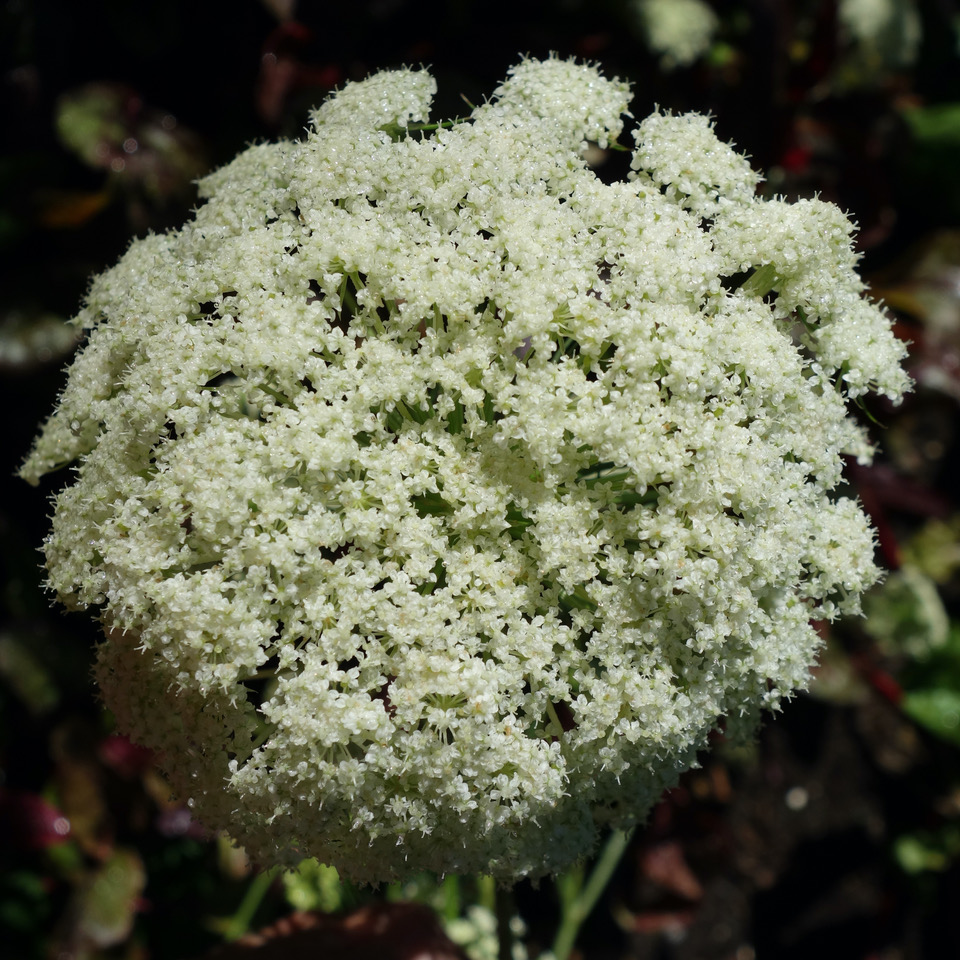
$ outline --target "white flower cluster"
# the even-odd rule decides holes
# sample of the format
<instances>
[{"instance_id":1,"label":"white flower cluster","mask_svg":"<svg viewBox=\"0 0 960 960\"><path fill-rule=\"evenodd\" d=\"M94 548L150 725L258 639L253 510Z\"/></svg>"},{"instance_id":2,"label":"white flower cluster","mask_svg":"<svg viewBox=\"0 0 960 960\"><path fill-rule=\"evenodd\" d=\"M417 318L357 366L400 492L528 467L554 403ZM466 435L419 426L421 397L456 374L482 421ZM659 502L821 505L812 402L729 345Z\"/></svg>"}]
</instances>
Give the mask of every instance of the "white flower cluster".
<instances>
[{"instance_id":1,"label":"white flower cluster","mask_svg":"<svg viewBox=\"0 0 960 960\"><path fill-rule=\"evenodd\" d=\"M434 85L428 73L401 69L348 86L317 110L306 140L254 146L201 183L206 202L182 230L136 241L118 264L95 280L78 322L90 330L59 403L21 472L29 481L72 462L74 479L59 495L46 551L50 583L66 604L96 610L108 634L98 653L98 682L122 729L157 752L173 786L211 827L226 829L262 862L315 856L358 881L380 881L426 868L512 877L553 872L591 850L600 827L635 823L688 765L722 717L755 711L805 684L818 641L810 621L857 609L859 593L876 580L872 533L858 505L840 491L842 456L872 453L845 400L872 388L897 399L907 385L888 317L862 296L847 220L829 203L761 201L748 161L717 139L705 117L655 114L638 126L631 178L606 185L583 162L584 141L612 142L620 132L629 89L586 65L525 61L468 120L424 131Z\"/></svg>"}]
</instances>

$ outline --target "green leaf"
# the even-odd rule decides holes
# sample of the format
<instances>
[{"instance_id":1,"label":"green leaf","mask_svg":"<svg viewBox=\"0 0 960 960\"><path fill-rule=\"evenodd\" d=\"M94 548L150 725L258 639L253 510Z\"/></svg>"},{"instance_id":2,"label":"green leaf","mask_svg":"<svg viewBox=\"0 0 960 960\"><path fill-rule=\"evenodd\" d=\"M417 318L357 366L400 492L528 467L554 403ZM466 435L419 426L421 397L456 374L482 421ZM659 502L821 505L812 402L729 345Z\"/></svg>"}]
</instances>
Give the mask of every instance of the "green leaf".
<instances>
[{"instance_id":1,"label":"green leaf","mask_svg":"<svg viewBox=\"0 0 960 960\"><path fill-rule=\"evenodd\" d=\"M864 599L867 632L889 653L905 652L916 658L924 658L946 645L949 632L949 618L934 582L916 567L907 565L890 575L882 585L873 589Z\"/></svg>"},{"instance_id":2,"label":"green leaf","mask_svg":"<svg viewBox=\"0 0 960 960\"><path fill-rule=\"evenodd\" d=\"M904 111L903 116L918 142L960 147L960 103L953 102L923 107L916 107Z\"/></svg>"},{"instance_id":3,"label":"green leaf","mask_svg":"<svg viewBox=\"0 0 960 960\"><path fill-rule=\"evenodd\" d=\"M900 867L907 873L916 875L925 872L941 872L947 870L960 852L960 830L957 825L948 823L934 831L925 830L903 835L896 839L893 849L894 855Z\"/></svg>"},{"instance_id":4,"label":"green leaf","mask_svg":"<svg viewBox=\"0 0 960 960\"><path fill-rule=\"evenodd\" d=\"M906 715L935 735L960 747L960 691L944 688L907 691L901 703L901 708Z\"/></svg>"},{"instance_id":5,"label":"green leaf","mask_svg":"<svg viewBox=\"0 0 960 960\"><path fill-rule=\"evenodd\" d=\"M782 279L777 273L774 265L768 263L756 268L752 275L745 280L740 288L741 292L750 296L763 297L778 285Z\"/></svg>"},{"instance_id":6,"label":"green leaf","mask_svg":"<svg viewBox=\"0 0 960 960\"><path fill-rule=\"evenodd\" d=\"M123 942L131 931L137 903L145 887L146 875L140 856L133 850L117 849L110 857L92 876L81 889L79 896L79 927L84 939L99 947L107 947Z\"/></svg>"},{"instance_id":7,"label":"green leaf","mask_svg":"<svg viewBox=\"0 0 960 960\"><path fill-rule=\"evenodd\" d=\"M335 868L322 864L313 858L303 860L295 869L281 875L286 899L293 908L299 910L319 910L325 913L334 913L343 906L343 891L339 875Z\"/></svg>"},{"instance_id":8,"label":"green leaf","mask_svg":"<svg viewBox=\"0 0 960 960\"><path fill-rule=\"evenodd\" d=\"M52 710L59 703L60 693L41 657L37 656L36 644L31 650L29 639L12 633L2 633L0 637L0 679L11 688L33 716L40 716Z\"/></svg>"}]
</instances>

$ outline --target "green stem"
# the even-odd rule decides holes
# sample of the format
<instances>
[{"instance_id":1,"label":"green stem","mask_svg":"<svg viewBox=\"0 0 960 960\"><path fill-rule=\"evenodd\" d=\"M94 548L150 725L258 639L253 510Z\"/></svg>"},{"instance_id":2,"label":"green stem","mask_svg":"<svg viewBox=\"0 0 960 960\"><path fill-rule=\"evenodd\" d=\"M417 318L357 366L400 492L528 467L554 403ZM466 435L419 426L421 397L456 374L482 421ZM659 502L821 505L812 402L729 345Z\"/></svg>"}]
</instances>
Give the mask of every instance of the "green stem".
<instances>
[{"instance_id":1,"label":"green stem","mask_svg":"<svg viewBox=\"0 0 960 960\"><path fill-rule=\"evenodd\" d=\"M448 874L443 878L442 885L444 899L443 904L443 911L444 919L448 921L453 921L457 919L461 912L460 880L459 876L452 874Z\"/></svg>"},{"instance_id":2,"label":"green stem","mask_svg":"<svg viewBox=\"0 0 960 960\"><path fill-rule=\"evenodd\" d=\"M251 881L240 904L232 917L225 923L223 934L226 940L235 940L247 933L256 912L277 874L277 870L271 869L258 874Z\"/></svg>"},{"instance_id":3,"label":"green stem","mask_svg":"<svg viewBox=\"0 0 960 960\"><path fill-rule=\"evenodd\" d=\"M496 914L496 900L497 896L496 887L496 882L492 876L486 875L481 875L476 878L476 897L478 905L488 910L492 913Z\"/></svg>"},{"instance_id":4,"label":"green stem","mask_svg":"<svg viewBox=\"0 0 960 960\"><path fill-rule=\"evenodd\" d=\"M576 868L567 875L558 878L558 889L561 901L561 922L554 941L552 952L555 960L568 960L581 926L590 914L610 880L616 867L626 850L633 832L632 828L628 831L612 831L585 885L583 883L583 868Z\"/></svg>"}]
</instances>

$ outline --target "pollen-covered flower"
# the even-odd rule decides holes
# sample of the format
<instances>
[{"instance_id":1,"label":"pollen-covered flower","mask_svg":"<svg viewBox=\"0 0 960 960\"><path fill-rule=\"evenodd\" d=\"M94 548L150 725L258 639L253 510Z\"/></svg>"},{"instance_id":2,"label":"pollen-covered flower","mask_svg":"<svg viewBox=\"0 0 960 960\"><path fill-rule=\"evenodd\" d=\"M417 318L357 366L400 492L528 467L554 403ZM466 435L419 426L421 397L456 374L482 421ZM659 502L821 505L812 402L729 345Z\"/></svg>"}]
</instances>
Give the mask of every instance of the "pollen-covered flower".
<instances>
[{"instance_id":1,"label":"pollen-covered flower","mask_svg":"<svg viewBox=\"0 0 960 960\"><path fill-rule=\"evenodd\" d=\"M427 73L402 69L350 85L318 109L304 141L255 145L201 183L206 202L182 230L136 241L117 265L96 279L77 321L90 332L60 400L22 471L28 481L72 463L76 471L58 498L46 552L50 584L68 606L93 609L106 627L96 669L105 700L123 730L157 752L174 788L210 827L229 830L257 860L291 862L311 854L358 881L380 881L425 868L512 877L553 872L590 851L600 828L640 820L723 718L770 706L806 682L818 641L810 620L858 610L859 594L876 580L872 532L858 505L840 490L843 454L869 459L870 447L845 400L873 388L896 400L907 385L887 316L862 296L847 220L830 204L757 200L755 172L700 116L654 115L638 126L631 179L604 185L583 161L583 143L617 138L629 91L586 65L525 61L467 121L423 131L434 86Z\"/></svg>"}]
</instances>

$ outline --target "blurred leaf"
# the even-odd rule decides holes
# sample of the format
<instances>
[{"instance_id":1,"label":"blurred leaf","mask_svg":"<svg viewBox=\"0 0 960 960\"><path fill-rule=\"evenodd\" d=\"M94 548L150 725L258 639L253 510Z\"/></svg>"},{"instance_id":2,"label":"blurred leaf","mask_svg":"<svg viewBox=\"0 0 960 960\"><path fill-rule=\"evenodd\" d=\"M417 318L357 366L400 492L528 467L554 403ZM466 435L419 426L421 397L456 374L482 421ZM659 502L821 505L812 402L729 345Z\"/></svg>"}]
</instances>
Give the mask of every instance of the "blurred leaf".
<instances>
[{"instance_id":1,"label":"blurred leaf","mask_svg":"<svg viewBox=\"0 0 960 960\"><path fill-rule=\"evenodd\" d=\"M931 848L930 844L913 835L906 835L897 839L894 845L894 855L901 868L907 873L915 874L930 870L942 870L947 862L942 852L935 848Z\"/></svg>"},{"instance_id":2,"label":"blurred leaf","mask_svg":"<svg viewBox=\"0 0 960 960\"><path fill-rule=\"evenodd\" d=\"M96 857L108 857L112 845L111 832L111 818L104 795L102 779L103 769L96 756L94 735L83 722L71 718L56 728L50 738L50 754L55 763L55 779L58 801L70 821L75 839L85 851Z\"/></svg>"},{"instance_id":3,"label":"blurred leaf","mask_svg":"<svg viewBox=\"0 0 960 960\"><path fill-rule=\"evenodd\" d=\"M914 660L906 665L900 676L901 681L905 689L915 691L942 688L960 692L960 622L953 621L951 625L946 643L924 660Z\"/></svg>"},{"instance_id":4,"label":"blurred leaf","mask_svg":"<svg viewBox=\"0 0 960 960\"><path fill-rule=\"evenodd\" d=\"M52 710L59 703L60 693L42 661L34 655L26 639L12 633L0 633L0 676L33 716L40 716Z\"/></svg>"},{"instance_id":5,"label":"blurred leaf","mask_svg":"<svg viewBox=\"0 0 960 960\"><path fill-rule=\"evenodd\" d=\"M935 735L960 747L960 691L948 688L932 688L928 689L907 691L901 702L901 708L906 715Z\"/></svg>"},{"instance_id":6,"label":"blurred leaf","mask_svg":"<svg viewBox=\"0 0 960 960\"><path fill-rule=\"evenodd\" d=\"M49 847L45 850L45 859L50 863L52 871L56 876L74 881L81 876L86 868L86 860L84 855L77 844L73 841Z\"/></svg>"},{"instance_id":7,"label":"blurred leaf","mask_svg":"<svg viewBox=\"0 0 960 960\"><path fill-rule=\"evenodd\" d=\"M107 947L120 943L128 937L132 928L136 909L146 881L146 874L139 854L132 850L116 849L111 856L84 884L78 894L78 934L87 942L98 947Z\"/></svg>"},{"instance_id":8,"label":"blurred leaf","mask_svg":"<svg viewBox=\"0 0 960 960\"><path fill-rule=\"evenodd\" d=\"M295 910L319 910L325 913L333 913L341 909L343 902L342 888L338 872L335 868L319 863L316 859L304 859L295 869L282 874L282 880L287 901Z\"/></svg>"},{"instance_id":9,"label":"blurred leaf","mask_svg":"<svg viewBox=\"0 0 960 960\"><path fill-rule=\"evenodd\" d=\"M960 149L960 103L946 103L923 107L914 107L904 111L904 117L918 142L922 145L951 146Z\"/></svg>"},{"instance_id":10,"label":"blurred leaf","mask_svg":"<svg viewBox=\"0 0 960 960\"><path fill-rule=\"evenodd\" d=\"M894 855L901 868L907 873L914 874L931 871L939 872L947 869L960 852L960 828L955 824L947 824L938 831L922 831L901 836L894 842Z\"/></svg>"},{"instance_id":11,"label":"blurred leaf","mask_svg":"<svg viewBox=\"0 0 960 960\"><path fill-rule=\"evenodd\" d=\"M913 136L914 144L909 156L909 176L916 185L917 189L927 195L932 186L936 191L938 208L942 210L946 207L954 214L960 209L960 190L955 173L960 149L960 103L944 103L925 107L911 106L901 112Z\"/></svg>"},{"instance_id":12,"label":"blurred leaf","mask_svg":"<svg viewBox=\"0 0 960 960\"><path fill-rule=\"evenodd\" d=\"M112 151L121 147L128 134L127 118L139 108L139 99L132 89L116 84L90 84L79 89L64 94L57 103L55 123L57 133L62 143L91 167L109 167Z\"/></svg>"},{"instance_id":13,"label":"blurred leaf","mask_svg":"<svg viewBox=\"0 0 960 960\"><path fill-rule=\"evenodd\" d=\"M879 587L875 588L865 597L864 604L866 619L865 629L888 654L906 653L915 658L926 658L932 651L946 644L949 628L949 620L936 586L930 578L916 567L908 565L890 575Z\"/></svg>"},{"instance_id":14,"label":"blurred leaf","mask_svg":"<svg viewBox=\"0 0 960 960\"><path fill-rule=\"evenodd\" d=\"M937 230L914 244L892 265L870 279L871 293L896 309L908 313L934 331L935 336L949 338L949 334L960 332L960 231L953 229ZM918 345L923 352L926 345L922 340Z\"/></svg>"},{"instance_id":15,"label":"blurred leaf","mask_svg":"<svg viewBox=\"0 0 960 960\"><path fill-rule=\"evenodd\" d=\"M48 917L50 912L50 894L49 885L40 874L24 870L19 870L0 873L0 927L5 931L29 932Z\"/></svg>"},{"instance_id":16,"label":"blurred leaf","mask_svg":"<svg viewBox=\"0 0 960 960\"><path fill-rule=\"evenodd\" d=\"M813 696L837 705L859 704L865 701L869 695L870 687L861 674L856 668L841 643L837 642L832 636L828 636L826 643L819 653L816 666L812 669L813 679L809 692Z\"/></svg>"},{"instance_id":17,"label":"blurred leaf","mask_svg":"<svg viewBox=\"0 0 960 960\"><path fill-rule=\"evenodd\" d=\"M37 197L40 207L37 219L43 227L54 229L69 229L82 226L108 205L111 199L110 193L106 189L94 192L84 191L46 190L38 193Z\"/></svg>"},{"instance_id":18,"label":"blurred leaf","mask_svg":"<svg viewBox=\"0 0 960 960\"><path fill-rule=\"evenodd\" d=\"M920 570L938 584L947 584L960 569L960 513L947 520L933 519L928 521L917 535L913 537L905 549L903 555L905 561Z\"/></svg>"},{"instance_id":19,"label":"blurred leaf","mask_svg":"<svg viewBox=\"0 0 960 960\"><path fill-rule=\"evenodd\" d=\"M118 83L93 83L68 91L57 102L56 129L61 142L88 166L106 171L109 175L106 192L65 201L61 208L48 206L46 216L63 225L81 221L114 190L121 190L127 201L128 214L139 217L145 214L140 208L143 198L160 207L173 198L184 199L193 189L193 182L209 168L201 139L189 129L182 127L172 113L146 105L135 89Z\"/></svg>"}]
</instances>

